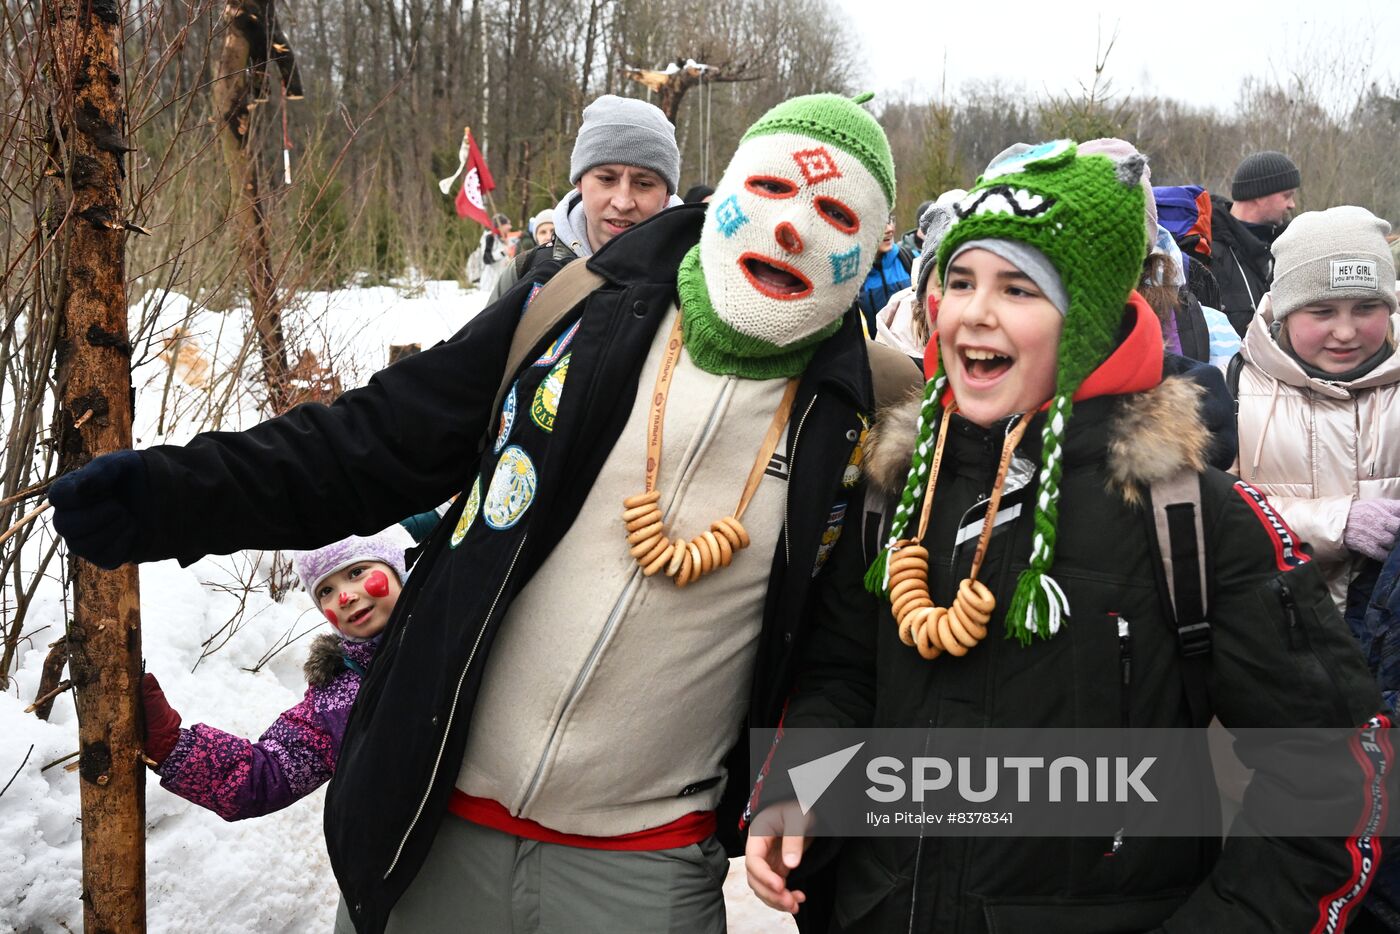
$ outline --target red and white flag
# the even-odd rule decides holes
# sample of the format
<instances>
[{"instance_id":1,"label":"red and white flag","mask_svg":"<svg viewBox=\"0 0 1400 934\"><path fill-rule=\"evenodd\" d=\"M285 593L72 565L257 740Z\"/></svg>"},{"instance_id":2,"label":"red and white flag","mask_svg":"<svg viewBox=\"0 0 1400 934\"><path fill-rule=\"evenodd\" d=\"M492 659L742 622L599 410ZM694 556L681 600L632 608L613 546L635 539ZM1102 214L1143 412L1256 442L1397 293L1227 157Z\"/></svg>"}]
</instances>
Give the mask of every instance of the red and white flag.
<instances>
[{"instance_id":1,"label":"red and white flag","mask_svg":"<svg viewBox=\"0 0 1400 934\"><path fill-rule=\"evenodd\" d=\"M484 198L485 193L494 189L495 185L485 160L467 128L459 152L459 165L454 175L439 182L440 189L445 194L449 193L455 181L461 175L462 183L455 200L455 208L458 215L476 222L487 228L494 229Z\"/></svg>"}]
</instances>

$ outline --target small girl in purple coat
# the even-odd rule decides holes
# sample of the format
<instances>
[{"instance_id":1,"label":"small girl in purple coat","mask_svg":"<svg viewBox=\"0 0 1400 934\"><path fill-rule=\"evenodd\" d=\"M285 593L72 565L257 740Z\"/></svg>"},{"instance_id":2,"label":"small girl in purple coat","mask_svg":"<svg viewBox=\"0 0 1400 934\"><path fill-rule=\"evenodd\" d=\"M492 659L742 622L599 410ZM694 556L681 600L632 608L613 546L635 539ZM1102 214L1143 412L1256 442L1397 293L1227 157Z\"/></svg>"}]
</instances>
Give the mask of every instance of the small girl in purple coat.
<instances>
[{"instance_id":1,"label":"small girl in purple coat","mask_svg":"<svg viewBox=\"0 0 1400 934\"><path fill-rule=\"evenodd\" d=\"M154 676L146 673L142 685L146 722L145 751L160 776L163 787L231 821L258 816L287 807L327 781L334 772L338 752L352 705L399 595L405 573L406 532L396 526L370 537L353 536L319 549L294 555L294 566L310 596L337 632L316 637L304 668L309 685L302 701L280 715L256 742L201 724L182 730L180 715L170 707Z\"/></svg>"}]
</instances>

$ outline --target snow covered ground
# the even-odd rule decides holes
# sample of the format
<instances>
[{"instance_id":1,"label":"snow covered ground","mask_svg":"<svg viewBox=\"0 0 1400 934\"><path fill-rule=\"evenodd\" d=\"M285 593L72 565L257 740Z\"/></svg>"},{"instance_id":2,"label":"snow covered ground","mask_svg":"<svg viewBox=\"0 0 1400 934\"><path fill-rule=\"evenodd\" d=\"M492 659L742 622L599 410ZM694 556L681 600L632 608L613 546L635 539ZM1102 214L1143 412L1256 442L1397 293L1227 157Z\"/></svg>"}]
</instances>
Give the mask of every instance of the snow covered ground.
<instances>
[{"instance_id":1,"label":"snow covered ground","mask_svg":"<svg viewBox=\"0 0 1400 934\"><path fill-rule=\"evenodd\" d=\"M170 561L141 566L143 656L187 725L202 721L254 737L303 694L304 636L323 625L303 593L293 589L280 604L270 599L267 582L274 570L272 555L247 553L205 559L185 569ZM214 933L330 931L336 897L321 830L323 789L277 815L231 824L162 790L152 774L147 787L147 892L149 931ZM60 764L41 772L42 766L77 750L77 728L70 695L60 696L47 723L22 712L34 697L47 644L62 634L65 609L57 580L47 580L38 591L10 689L0 700L0 787L15 776L0 801L0 934L82 930L78 777ZM240 314L194 310L184 295L148 295L143 301L158 303L154 330L138 345L133 381L137 387L136 444L181 443L216 420L225 430L246 427L258 420L249 388L225 376L242 353L245 322ZM321 362L333 361L345 389L361 384L387 361L389 344L419 343L425 348L457 331L479 309L484 297L448 281L308 294L285 321L298 346L313 348ZM736 860L726 886L731 932L795 931L795 925L756 902ZM175 367L159 354L180 350L163 343L182 324L186 338Z\"/></svg>"}]
</instances>

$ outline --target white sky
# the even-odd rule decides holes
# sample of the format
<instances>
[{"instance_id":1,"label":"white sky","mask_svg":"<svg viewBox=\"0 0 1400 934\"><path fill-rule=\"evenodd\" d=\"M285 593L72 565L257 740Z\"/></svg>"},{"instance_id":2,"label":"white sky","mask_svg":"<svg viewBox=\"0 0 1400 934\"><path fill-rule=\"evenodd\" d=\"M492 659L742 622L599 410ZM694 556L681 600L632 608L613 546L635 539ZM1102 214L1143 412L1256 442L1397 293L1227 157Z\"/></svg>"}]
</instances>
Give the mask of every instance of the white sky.
<instances>
[{"instance_id":1,"label":"white sky","mask_svg":"<svg viewBox=\"0 0 1400 934\"><path fill-rule=\"evenodd\" d=\"M909 94L920 100L937 94L946 69L946 88L951 96L966 82L996 80L1038 95L1075 89L1092 81L1097 36L1105 43L1119 31L1105 69L1117 94L1153 94L1226 110L1234 107L1242 79L1249 75L1279 79L1300 68L1317 81L1336 82L1338 71L1357 76L1366 67L1374 78L1400 77L1400 4L1393 0L1215 0L1126 4L1089 0L1053 3L1016 0L974 3L928 0L832 0L845 11L862 49L863 84L881 96Z\"/></svg>"}]
</instances>

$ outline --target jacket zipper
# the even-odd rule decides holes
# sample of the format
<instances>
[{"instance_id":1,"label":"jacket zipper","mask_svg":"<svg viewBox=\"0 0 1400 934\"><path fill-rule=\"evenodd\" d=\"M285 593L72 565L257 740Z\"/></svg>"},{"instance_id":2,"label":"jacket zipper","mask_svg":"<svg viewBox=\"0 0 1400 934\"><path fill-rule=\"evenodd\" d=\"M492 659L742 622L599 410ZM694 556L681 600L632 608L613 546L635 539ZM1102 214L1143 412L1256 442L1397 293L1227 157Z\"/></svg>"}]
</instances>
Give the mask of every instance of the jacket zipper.
<instances>
[{"instance_id":1,"label":"jacket zipper","mask_svg":"<svg viewBox=\"0 0 1400 934\"><path fill-rule=\"evenodd\" d=\"M523 813L532 800L541 782L544 769L559 730L581 692L583 684L629 603L642 576L640 568L634 568L626 586L616 601L582 668L578 672L557 720L553 723L545 746L518 810ZM738 377L728 376L703 427L701 442L690 459L682 464L678 475L681 479L677 486L677 496L683 490L687 476L692 470L717 429L720 411L732 397L732 389Z\"/></svg>"},{"instance_id":2,"label":"jacket zipper","mask_svg":"<svg viewBox=\"0 0 1400 934\"><path fill-rule=\"evenodd\" d=\"M528 531L522 537L499 589L483 622L458 680L439 748L429 780L414 816L406 829L393 858L382 878L387 880L394 870L411 835L422 815L439 771L459 700L462 686L487 628L504 593L528 536Z\"/></svg>"},{"instance_id":3,"label":"jacket zipper","mask_svg":"<svg viewBox=\"0 0 1400 934\"><path fill-rule=\"evenodd\" d=\"M1297 612L1297 604L1287 583L1278 582L1278 590L1288 625L1289 649L1297 649L1301 647L1301 632Z\"/></svg>"},{"instance_id":4,"label":"jacket zipper","mask_svg":"<svg viewBox=\"0 0 1400 934\"><path fill-rule=\"evenodd\" d=\"M1121 699L1120 703L1121 719L1121 726L1127 728L1130 724L1129 708L1132 660L1130 626L1128 619L1115 613L1110 615L1116 620L1119 646L1119 659L1121 679Z\"/></svg>"},{"instance_id":5,"label":"jacket zipper","mask_svg":"<svg viewBox=\"0 0 1400 934\"><path fill-rule=\"evenodd\" d=\"M810 413L818 397L818 393L814 392L798 423L797 428L792 437L792 442L789 446L788 455L788 477L789 481L784 499L784 513L783 530L785 562L790 568L791 564L790 533L789 519L792 490L792 480L797 444L807 417Z\"/></svg>"},{"instance_id":6,"label":"jacket zipper","mask_svg":"<svg viewBox=\"0 0 1400 934\"><path fill-rule=\"evenodd\" d=\"M1120 704L1121 727L1126 728L1130 727L1130 706L1132 663L1130 624L1128 619L1116 613L1109 614L1116 621L1119 650L1119 662L1121 683ZM1124 828L1120 828L1114 833L1109 855L1116 854L1121 850L1124 842Z\"/></svg>"}]
</instances>

